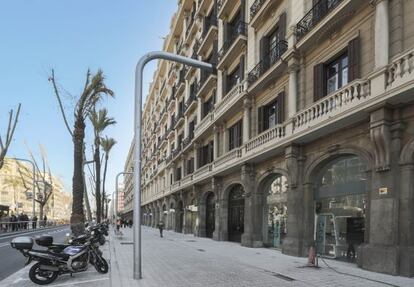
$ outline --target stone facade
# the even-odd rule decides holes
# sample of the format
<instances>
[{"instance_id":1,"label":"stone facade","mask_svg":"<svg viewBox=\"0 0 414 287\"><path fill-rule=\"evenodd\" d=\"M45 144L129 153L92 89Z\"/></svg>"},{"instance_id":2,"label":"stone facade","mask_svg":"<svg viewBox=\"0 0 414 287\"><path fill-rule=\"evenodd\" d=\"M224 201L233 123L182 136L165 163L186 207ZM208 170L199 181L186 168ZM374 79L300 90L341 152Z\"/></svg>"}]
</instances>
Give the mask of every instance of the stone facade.
<instances>
[{"instance_id":1,"label":"stone facade","mask_svg":"<svg viewBox=\"0 0 414 287\"><path fill-rule=\"evenodd\" d=\"M164 50L210 62L217 66L217 74L211 74L165 61L159 61L143 111L142 198L144 224L155 227L160 220L164 221L167 229L220 240L240 241L242 245L252 247L273 246L293 256L306 256L311 245L315 245L322 256L351 259L364 269L414 277L414 136L414 106L411 101L414 87L414 38L412 1L395 0L369 1L343 0L330 1L212 0L189 1L181 0L171 23L171 32L164 45ZM126 185L126 198L132 196ZM131 161L131 151L127 161Z\"/></svg>"}]
</instances>

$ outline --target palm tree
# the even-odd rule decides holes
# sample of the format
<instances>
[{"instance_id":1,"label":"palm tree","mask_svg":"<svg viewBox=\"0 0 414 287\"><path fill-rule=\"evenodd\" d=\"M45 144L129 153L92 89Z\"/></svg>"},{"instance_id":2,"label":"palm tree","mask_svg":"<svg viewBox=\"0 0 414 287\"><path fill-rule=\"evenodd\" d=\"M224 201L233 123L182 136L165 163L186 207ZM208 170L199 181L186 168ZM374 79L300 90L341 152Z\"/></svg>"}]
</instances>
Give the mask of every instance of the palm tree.
<instances>
[{"instance_id":1,"label":"palm tree","mask_svg":"<svg viewBox=\"0 0 414 287\"><path fill-rule=\"evenodd\" d=\"M77 101L74 114L74 121L73 132L70 128L66 117L54 74L54 70L52 70L52 74L49 80L52 81L53 86L66 127L71 135L74 146L74 168L72 182L72 194L73 198L71 220L70 218L72 232L76 235L82 234L84 230L84 223L85 219L84 208L84 184L83 175L85 127L86 127L85 120L91 113L94 109L97 103L100 102L104 95L113 97L114 92L105 85L105 78L102 70L98 70L96 74L92 76L89 70L87 71L85 84L82 92Z\"/></svg>"},{"instance_id":2,"label":"palm tree","mask_svg":"<svg viewBox=\"0 0 414 287\"><path fill-rule=\"evenodd\" d=\"M94 128L94 134L95 138L94 143L94 153L95 171L96 175L95 180L95 186L96 208L96 212L97 222L100 223L102 215L102 207L105 197L106 196L101 196L101 158L100 154L101 138L102 133L107 127L116 123L114 119L108 116L108 111L104 108L97 112L93 109L89 116L91 122Z\"/></svg>"},{"instance_id":3,"label":"palm tree","mask_svg":"<svg viewBox=\"0 0 414 287\"><path fill-rule=\"evenodd\" d=\"M104 201L106 197L105 188L106 177L108 160L109 158L109 154L111 150L116 143L116 140L112 138L108 138L106 135L106 137L101 139L101 145L103 150L105 154L105 162L103 175L102 192L102 196L104 199ZM105 214L106 217L108 212L104 213L104 204L102 204L102 214ZM106 198L106 203L108 206L108 202Z\"/></svg>"}]
</instances>

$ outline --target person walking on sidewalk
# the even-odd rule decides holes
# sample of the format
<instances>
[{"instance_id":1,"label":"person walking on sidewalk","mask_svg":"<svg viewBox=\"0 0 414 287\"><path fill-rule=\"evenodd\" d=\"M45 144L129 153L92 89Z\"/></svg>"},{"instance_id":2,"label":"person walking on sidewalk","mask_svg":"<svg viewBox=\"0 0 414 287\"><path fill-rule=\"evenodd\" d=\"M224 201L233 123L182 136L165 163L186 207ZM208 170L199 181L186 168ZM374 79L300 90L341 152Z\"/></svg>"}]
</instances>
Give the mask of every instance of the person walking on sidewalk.
<instances>
[{"instance_id":1,"label":"person walking on sidewalk","mask_svg":"<svg viewBox=\"0 0 414 287\"><path fill-rule=\"evenodd\" d=\"M37 221L38 219L36 215L32 218L32 229L36 229L37 227Z\"/></svg>"},{"instance_id":2,"label":"person walking on sidewalk","mask_svg":"<svg viewBox=\"0 0 414 287\"><path fill-rule=\"evenodd\" d=\"M162 220L158 223L158 227L160 232L160 236L162 239L163 235L164 224Z\"/></svg>"}]
</instances>

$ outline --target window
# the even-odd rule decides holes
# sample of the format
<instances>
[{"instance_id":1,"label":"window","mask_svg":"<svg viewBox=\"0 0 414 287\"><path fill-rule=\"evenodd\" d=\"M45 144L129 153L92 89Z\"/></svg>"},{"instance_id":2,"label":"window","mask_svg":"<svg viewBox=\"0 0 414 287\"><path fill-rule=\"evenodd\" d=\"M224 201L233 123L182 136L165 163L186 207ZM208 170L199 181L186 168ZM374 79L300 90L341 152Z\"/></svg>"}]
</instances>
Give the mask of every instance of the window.
<instances>
[{"instance_id":1,"label":"window","mask_svg":"<svg viewBox=\"0 0 414 287\"><path fill-rule=\"evenodd\" d=\"M347 53L345 53L333 60L333 61L326 65L326 73L327 85L326 83L327 91L327 95L335 91L344 86L348 83L348 57Z\"/></svg>"},{"instance_id":2,"label":"window","mask_svg":"<svg viewBox=\"0 0 414 287\"><path fill-rule=\"evenodd\" d=\"M240 65L236 67L232 73L227 76L226 87L226 94L235 86L240 83Z\"/></svg>"},{"instance_id":3,"label":"window","mask_svg":"<svg viewBox=\"0 0 414 287\"><path fill-rule=\"evenodd\" d=\"M190 122L189 125L189 137L190 139L194 138L195 120L194 122L194 120Z\"/></svg>"},{"instance_id":4,"label":"window","mask_svg":"<svg viewBox=\"0 0 414 287\"><path fill-rule=\"evenodd\" d=\"M203 119L206 116L213 110L215 102L215 92L210 98L203 103Z\"/></svg>"},{"instance_id":5,"label":"window","mask_svg":"<svg viewBox=\"0 0 414 287\"><path fill-rule=\"evenodd\" d=\"M282 123L284 119L284 91L278 94L276 99L269 103L259 108L258 112L259 124L259 133L271 128L278 124Z\"/></svg>"},{"instance_id":6,"label":"window","mask_svg":"<svg viewBox=\"0 0 414 287\"><path fill-rule=\"evenodd\" d=\"M228 129L229 143L229 151L237 147L240 147L242 144L242 120L239 121Z\"/></svg>"},{"instance_id":7,"label":"window","mask_svg":"<svg viewBox=\"0 0 414 287\"><path fill-rule=\"evenodd\" d=\"M213 141L210 141L208 144L200 148L199 148L198 152L199 160L199 164L198 168L210 163L213 162L214 158L213 149Z\"/></svg>"},{"instance_id":8,"label":"window","mask_svg":"<svg viewBox=\"0 0 414 287\"><path fill-rule=\"evenodd\" d=\"M183 134L180 134L178 137L177 148L180 148L182 143L183 138Z\"/></svg>"},{"instance_id":9,"label":"window","mask_svg":"<svg viewBox=\"0 0 414 287\"><path fill-rule=\"evenodd\" d=\"M324 63L320 63L314 66L314 101L317 101L327 95L341 88L359 77L360 40L358 36L349 42L347 48L340 55L335 57L329 61Z\"/></svg>"},{"instance_id":10,"label":"window","mask_svg":"<svg viewBox=\"0 0 414 287\"><path fill-rule=\"evenodd\" d=\"M181 168L182 167L178 167L176 170L176 181L182 180L181 179L181 175L182 177L181 171L182 173Z\"/></svg>"},{"instance_id":11,"label":"window","mask_svg":"<svg viewBox=\"0 0 414 287\"><path fill-rule=\"evenodd\" d=\"M192 174L194 171L194 158L191 158L187 160L187 174Z\"/></svg>"}]
</instances>

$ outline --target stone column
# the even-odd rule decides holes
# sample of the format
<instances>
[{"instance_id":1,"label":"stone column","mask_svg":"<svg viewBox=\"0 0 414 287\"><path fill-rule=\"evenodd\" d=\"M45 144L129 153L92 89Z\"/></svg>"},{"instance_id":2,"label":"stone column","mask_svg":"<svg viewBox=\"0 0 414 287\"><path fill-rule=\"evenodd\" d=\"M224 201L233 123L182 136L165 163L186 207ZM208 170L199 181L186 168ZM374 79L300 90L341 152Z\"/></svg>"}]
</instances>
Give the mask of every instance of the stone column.
<instances>
[{"instance_id":1,"label":"stone column","mask_svg":"<svg viewBox=\"0 0 414 287\"><path fill-rule=\"evenodd\" d=\"M288 98L288 111L286 120L291 118L296 114L297 110L298 88L298 76L299 66L297 58L294 56L288 60L289 82L287 100Z\"/></svg>"},{"instance_id":2,"label":"stone column","mask_svg":"<svg viewBox=\"0 0 414 287\"><path fill-rule=\"evenodd\" d=\"M222 194L222 183L220 179L216 177L212 177L211 183L212 185L212 191L214 192L215 196L215 229L213 233L213 240L219 241L220 239L220 231L222 227L221 223L220 202L220 197Z\"/></svg>"},{"instance_id":3,"label":"stone column","mask_svg":"<svg viewBox=\"0 0 414 287\"><path fill-rule=\"evenodd\" d=\"M202 118L202 101L201 97L197 97L197 124L199 124L201 122Z\"/></svg>"},{"instance_id":4,"label":"stone column","mask_svg":"<svg viewBox=\"0 0 414 287\"><path fill-rule=\"evenodd\" d=\"M398 237L399 229L398 215L399 205L399 190L400 178L398 162L401 141L398 129L392 122L393 118L392 111L385 106L371 113L370 122L370 133L374 148L375 162L372 177L371 189L368 194L370 199L367 220L369 223L369 238L368 243L360 247L359 265L368 270L396 275L399 273L399 251L398 247L399 235Z\"/></svg>"},{"instance_id":5,"label":"stone column","mask_svg":"<svg viewBox=\"0 0 414 287\"><path fill-rule=\"evenodd\" d=\"M243 184L244 188L245 199L244 220L244 232L242 235L241 242L242 246L253 247L263 247L262 219L263 221L263 199L262 194L258 192L256 184L256 174L253 166L247 165L243 165L241 169L241 180Z\"/></svg>"},{"instance_id":6,"label":"stone column","mask_svg":"<svg viewBox=\"0 0 414 287\"><path fill-rule=\"evenodd\" d=\"M222 135L223 133L223 142L222 140L223 144L222 149L223 155L227 153L228 149L228 129L226 127L225 122L222 126L223 131Z\"/></svg>"},{"instance_id":7,"label":"stone column","mask_svg":"<svg viewBox=\"0 0 414 287\"><path fill-rule=\"evenodd\" d=\"M214 148L213 146L214 152L214 160L216 160L218 158L219 154L219 134L220 128L216 125L215 124L213 128L214 136Z\"/></svg>"},{"instance_id":8,"label":"stone column","mask_svg":"<svg viewBox=\"0 0 414 287\"><path fill-rule=\"evenodd\" d=\"M311 226L307 226L309 234L313 228L313 223L307 214L313 214L313 206L312 185L309 183L304 184L302 180L303 176L303 158L300 157L300 147L292 145L285 148L285 161L289 176L288 177L287 202L287 228L288 232L282 247L282 253L295 256L304 256L307 252L305 248L304 228L306 223ZM308 203L310 199L312 203Z\"/></svg>"},{"instance_id":9,"label":"stone column","mask_svg":"<svg viewBox=\"0 0 414 287\"><path fill-rule=\"evenodd\" d=\"M378 68L382 67L388 64L389 56L389 0L375 0L373 2L375 6L375 45L374 49L375 59L375 67Z\"/></svg>"},{"instance_id":10,"label":"stone column","mask_svg":"<svg viewBox=\"0 0 414 287\"><path fill-rule=\"evenodd\" d=\"M224 190L220 187L220 189L218 189L218 201L216 205L216 219L215 230L213 234L213 239L219 241L227 241L228 239L228 197Z\"/></svg>"},{"instance_id":11,"label":"stone column","mask_svg":"<svg viewBox=\"0 0 414 287\"><path fill-rule=\"evenodd\" d=\"M197 213L198 221L198 225L197 236L202 237L206 237L206 202L204 198L203 199L203 195L200 191L197 195L198 210Z\"/></svg>"},{"instance_id":12,"label":"stone column","mask_svg":"<svg viewBox=\"0 0 414 287\"><path fill-rule=\"evenodd\" d=\"M245 98L243 102L243 143L245 143L249 141L250 137L251 117L251 111L252 103L250 99L249 98Z\"/></svg>"}]
</instances>

